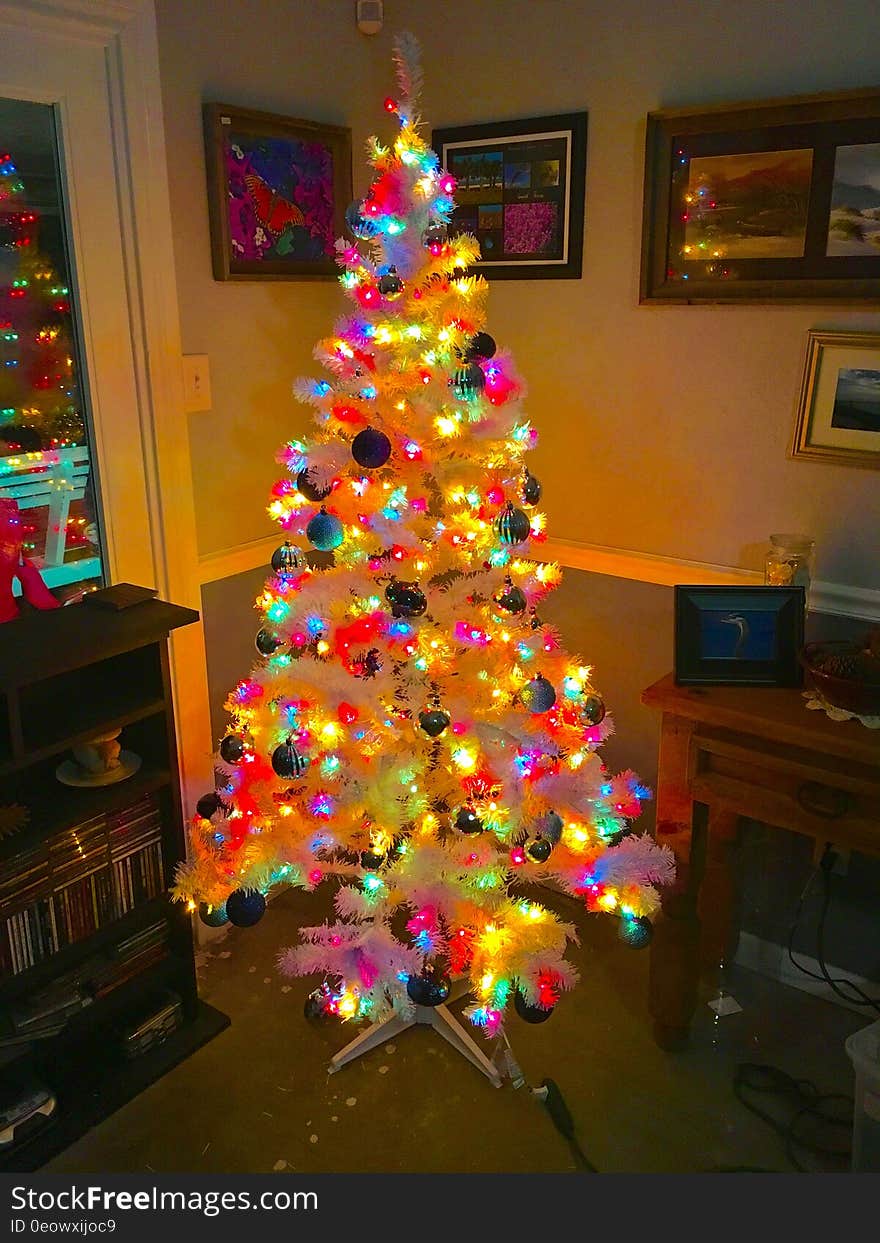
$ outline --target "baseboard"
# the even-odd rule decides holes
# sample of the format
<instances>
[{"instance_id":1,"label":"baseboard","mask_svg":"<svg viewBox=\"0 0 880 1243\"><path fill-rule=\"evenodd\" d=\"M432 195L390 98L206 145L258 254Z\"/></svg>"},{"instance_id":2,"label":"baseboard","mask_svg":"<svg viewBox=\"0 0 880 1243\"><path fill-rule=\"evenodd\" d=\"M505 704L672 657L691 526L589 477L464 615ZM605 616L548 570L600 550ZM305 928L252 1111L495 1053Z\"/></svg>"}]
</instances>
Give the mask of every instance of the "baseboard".
<instances>
[{"instance_id":1,"label":"baseboard","mask_svg":"<svg viewBox=\"0 0 880 1243\"><path fill-rule=\"evenodd\" d=\"M833 991L824 981L814 980L796 969L790 961L786 947L763 939L753 934L744 932L740 934L735 961L740 966L859 1013L870 1014L869 1008L848 1002ZM829 975L836 979L843 978L852 981L868 995L880 1001L880 984L831 964L826 964ZM801 953L796 953L797 960L815 974L821 974L818 961Z\"/></svg>"}]
</instances>

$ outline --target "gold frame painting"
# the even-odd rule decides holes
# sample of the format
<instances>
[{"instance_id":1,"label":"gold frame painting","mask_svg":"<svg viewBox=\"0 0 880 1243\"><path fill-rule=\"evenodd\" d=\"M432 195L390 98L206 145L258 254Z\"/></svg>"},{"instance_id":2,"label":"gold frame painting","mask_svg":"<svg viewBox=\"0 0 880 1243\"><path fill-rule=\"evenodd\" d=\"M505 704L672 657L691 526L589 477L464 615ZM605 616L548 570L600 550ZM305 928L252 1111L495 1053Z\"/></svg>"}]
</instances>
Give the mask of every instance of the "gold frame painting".
<instances>
[{"instance_id":1,"label":"gold frame painting","mask_svg":"<svg viewBox=\"0 0 880 1243\"><path fill-rule=\"evenodd\" d=\"M790 457L870 469L880 469L880 334L834 333L810 331Z\"/></svg>"}]
</instances>

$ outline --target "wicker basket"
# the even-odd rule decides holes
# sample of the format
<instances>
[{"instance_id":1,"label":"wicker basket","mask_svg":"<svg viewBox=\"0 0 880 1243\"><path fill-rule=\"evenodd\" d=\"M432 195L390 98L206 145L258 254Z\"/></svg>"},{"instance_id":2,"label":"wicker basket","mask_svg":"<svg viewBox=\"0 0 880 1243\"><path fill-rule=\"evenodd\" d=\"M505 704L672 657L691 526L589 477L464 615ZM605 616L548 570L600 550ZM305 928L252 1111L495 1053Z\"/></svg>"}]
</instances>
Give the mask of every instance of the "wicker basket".
<instances>
[{"instance_id":1,"label":"wicker basket","mask_svg":"<svg viewBox=\"0 0 880 1243\"><path fill-rule=\"evenodd\" d=\"M861 650L857 644L844 640L810 642L800 652L799 659L806 672L808 679L823 698L831 705L863 716L880 715L880 675L875 678L842 677L826 673L814 666L829 655L844 656L848 655L857 656Z\"/></svg>"}]
</instances>

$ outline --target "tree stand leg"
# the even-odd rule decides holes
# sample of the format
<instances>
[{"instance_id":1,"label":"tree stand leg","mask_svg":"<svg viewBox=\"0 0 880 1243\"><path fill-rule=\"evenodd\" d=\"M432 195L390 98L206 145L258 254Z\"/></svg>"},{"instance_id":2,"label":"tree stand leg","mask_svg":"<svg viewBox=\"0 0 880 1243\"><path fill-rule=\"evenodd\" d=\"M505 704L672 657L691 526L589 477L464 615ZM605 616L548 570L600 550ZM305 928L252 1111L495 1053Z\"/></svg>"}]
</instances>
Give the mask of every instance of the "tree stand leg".
<instances>
[{"instance_id":1,"label":"tree stand leg","mask_svg":"<svg viewBox=\"0 0 880 1243\"><path fill-rule=\"evenodd\" d=\"M490 1080L495 1087L501 1087L502 1078L498 1069L484 1054L444 1004L436 1007L415 1006L413 1016L409 1018L393 1015L381 1022L373 1024L331 1058L329 1073L335 1073L345 1065L396 1036L403 1031L414 1026L429 1026Z\"/></svg>"}]
</instances>

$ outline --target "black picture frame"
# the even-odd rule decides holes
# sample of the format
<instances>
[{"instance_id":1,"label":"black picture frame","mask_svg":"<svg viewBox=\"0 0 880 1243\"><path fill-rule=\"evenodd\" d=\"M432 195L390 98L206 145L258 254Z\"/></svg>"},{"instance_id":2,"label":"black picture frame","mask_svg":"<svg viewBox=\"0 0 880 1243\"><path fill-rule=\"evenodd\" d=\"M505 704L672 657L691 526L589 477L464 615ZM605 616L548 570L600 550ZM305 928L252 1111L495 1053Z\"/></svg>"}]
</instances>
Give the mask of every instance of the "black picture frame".
<instances>
[{"instance_id":1,"label":"black picture frame","mask_svg":"<svg viewBox=\"0 0 880 1243\"><path fill-rule=\"evenodd\" d=\"M880 222L872 214L880 204L880 191L873 188L880 175L880 88L703 108L652 111L647 118L640 303L880 303L880 234Z\"/></svg>"},{"instance_id":2,"label":"black picture frame","mask_svg":"<svg viewBox=\"0 0 880 1243\"><path fill-rule=\"evenodd\" d=\"M345 232L345 210L352 198L351 128L249 109L213 101L203 104L203 118L213 277L218 281L291 280L338 280L339 268L336 261L335 240ZM299 202L295 201L305 188L310 192ZM297 250L305 244L305 255Z\"/></svg>"},{"instance_id":3,"label":"black picture frame","mask_svg":"<svg viewBox=\"0 0 880 1243\"><path fill-rule=\"evenodd\" d=\"M519 120L434 129L431 143L444 168L456 178L456 207L450 231L474 233L481 244L482 260L472 268L488 279L579 279L582 274L588 113L584 111Z\"/></svg>"},{"instance_id":4,"label":"black picture frame","mask_svg":"<svg viewBox=\"0 0 880 1243\"><path fill-rule=\"evenodd\" d=\"M674 680L677 685L795 687L802 685L803 670L798 658L804 643L805 587L697 585L679 586L675 587L675 639Z\"/></svg>"}]
</instances>

